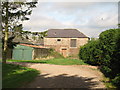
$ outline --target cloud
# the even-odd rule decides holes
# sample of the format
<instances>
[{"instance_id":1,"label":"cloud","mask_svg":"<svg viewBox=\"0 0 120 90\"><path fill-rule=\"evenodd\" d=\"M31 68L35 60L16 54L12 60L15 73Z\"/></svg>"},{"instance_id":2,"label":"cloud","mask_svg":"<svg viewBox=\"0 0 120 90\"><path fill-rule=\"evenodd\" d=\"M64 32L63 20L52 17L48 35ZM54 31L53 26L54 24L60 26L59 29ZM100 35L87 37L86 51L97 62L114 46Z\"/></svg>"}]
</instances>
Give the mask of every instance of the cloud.
<instances>
[{"instance_id":1,"label":"cloud","mask_svg":"<svg viewBox=\"0 0 120 90\"><path fill-rule=\"evenodd\" d=\"M73 3L65 2L58 3L52 2L39 2L37 6L38 7L34 9L29 21L26 21L22 24L24 24L24 29L28 29L31 31L43 31L47 29L54 28L76 28L78 29L87 35L91 37L98 37L99 33L100 33L106 29L111 28L116 28L117 26L118 20L118 16L117 3L113 2L106 2L102 3L98 2L71 2Z\"/></svg>"}]
</instances>

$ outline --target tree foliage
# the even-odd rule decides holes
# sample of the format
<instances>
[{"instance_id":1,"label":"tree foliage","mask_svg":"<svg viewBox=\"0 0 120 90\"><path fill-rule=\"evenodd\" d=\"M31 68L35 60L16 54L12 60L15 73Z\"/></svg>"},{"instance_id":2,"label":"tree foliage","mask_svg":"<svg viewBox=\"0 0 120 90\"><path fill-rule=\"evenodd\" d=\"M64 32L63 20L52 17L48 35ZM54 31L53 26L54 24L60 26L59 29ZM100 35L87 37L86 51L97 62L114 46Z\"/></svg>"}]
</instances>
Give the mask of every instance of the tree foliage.
<instances>
[{"instance_id":1,"label":"tree foliage","mask_svg":"<svg viewBox=\"0 0 120 90\"><path fill-rule=\"evenodd\" d=\"M27 16L31 15L32 9L32 8L36 7L36 3L38 2L3 2L1 3L2 5L2 31L5 31L5 26L6 28L5 24L7 21L8 25L8 29L9 31L13 31L13 32L16 30L12 29L18 25L19 26L20 25L20 21L29 20L29 17ZM6 11L7 8L7 13Z\"/></svg>"},{"instance_id":2,"label":"tree foliage","mask_svg":"<svg viewBox=\"0 0 120 90\"><path fill-rule=\"evenodd\" d=\"M101 66L101 70L104 74L112 79L113 79L120 73L120 29L109 29L111 30L107 30L103 32L99 35L99 39L97 40L93 40L89 41L89 43L85 45L82 47L81 47L79 55L79 57L85 61L86 62L93 65L97 65ZM114 79L116 80L117 80L119 79Z\"/></svg>"},{"instance_id":3,"label":"tree foliage","mask_svg":"<svg viewBox=\"0 0 120 90\"><path fill-rule=\"evenodd\" d=\"M18 33L20 33L19 35L21 34L22 28L22 21L27 20L29 20L29 17L27 16L31 15L32 10L35 6L36 7L37 2L26 2L28 1L20 2L14 2L14 0L10 2L8 1L10 0L5 0L7 1L3 1L1 2L2 10L2 24L3 40L3 53L2 57L3 56L2 58L4 63L6 62L6 56L7 50L9 47L9 45L8 45L15 36L17 36Z\"/></svg>"}]
</instances>

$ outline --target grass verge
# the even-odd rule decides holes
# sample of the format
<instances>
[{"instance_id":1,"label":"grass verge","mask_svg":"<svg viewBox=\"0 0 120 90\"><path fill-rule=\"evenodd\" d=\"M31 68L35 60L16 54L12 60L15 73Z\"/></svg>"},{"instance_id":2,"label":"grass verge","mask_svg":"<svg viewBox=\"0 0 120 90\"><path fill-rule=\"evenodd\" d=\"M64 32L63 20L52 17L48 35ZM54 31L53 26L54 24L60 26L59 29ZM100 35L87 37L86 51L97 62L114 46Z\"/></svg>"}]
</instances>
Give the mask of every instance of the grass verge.
<instances>
[{"instance_id":1,"label":"grass verge","mask_svg":"<svg viewBox=\"0 0 120 90\"><path fill-rule=\"evenodd\" d=\"M20 87L33 80L34 80L34 79L39 73L40 72L34 69L29 68L20 66L20 65L6 64L2 64L2 77L3 75L2 80L2 87L5 88L16 88Z\"/></svg>"},{"instance_id":2,"label":"grass verge","mask_svg":"<svg viewBox=\"0 0 120 90\"><path fill-rule=\"evenodd\" d=\"M118 88L114 85L113 84L110 79L104 76L103 80L102 81L105 85L107 89L115 89Z\"/></svg>"},{"instance_id":3,"label":"grass verge","mask_svg":"<svg viewBox=\"0 0 120 90\"><path fill-rule=\"evenodd\" d=\"M63 65L88 65L81 60L74 59L60 58L55 59L57 58L54 59L46 60L7 60L10 62L23 62L36 63L43 63L50 64Z\"/></svg>"}]
</instances>

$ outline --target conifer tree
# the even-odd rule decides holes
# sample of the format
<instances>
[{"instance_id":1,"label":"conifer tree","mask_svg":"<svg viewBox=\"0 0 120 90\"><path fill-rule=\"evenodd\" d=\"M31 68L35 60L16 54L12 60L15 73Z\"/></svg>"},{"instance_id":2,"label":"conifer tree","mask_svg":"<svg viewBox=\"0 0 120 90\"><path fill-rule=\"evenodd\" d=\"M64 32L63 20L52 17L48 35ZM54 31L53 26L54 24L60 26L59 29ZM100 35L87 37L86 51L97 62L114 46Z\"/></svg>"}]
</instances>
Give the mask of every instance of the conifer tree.
<instances>
[{"instance_id":1,"label":"conifer tree","mask_svg":"<svg viewBox=\"0 0 120 90\"><path fill-rule=\"evenodd\" d=\"M7 1L3 1L1 2L2 10L1 8L2 14L2 25L3 41L3 47L2 54L3 52L2 57L2 62L5 63L6 63L6 58L7 58L6 56L8 48L9 40L9 38L13 39L14 38L16 34L20 32L22 27L21 24L22 26L22 21L27 20L29 20L29 16L31 15L32 11L32 9L36 7L37 1L31 2L27 2L27 0L25 0L22 2L18 1L20 2L16 2L13 0L5 0Z\"/></svg>"}]
</instances>

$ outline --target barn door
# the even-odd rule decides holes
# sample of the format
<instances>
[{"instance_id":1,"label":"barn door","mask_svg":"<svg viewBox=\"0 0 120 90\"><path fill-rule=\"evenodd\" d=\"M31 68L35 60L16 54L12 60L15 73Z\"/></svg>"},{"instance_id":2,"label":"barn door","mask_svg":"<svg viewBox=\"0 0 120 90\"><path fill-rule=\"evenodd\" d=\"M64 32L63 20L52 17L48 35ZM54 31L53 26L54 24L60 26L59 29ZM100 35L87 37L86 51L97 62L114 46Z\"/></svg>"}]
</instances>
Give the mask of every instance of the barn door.
<instances>
[{"instance_id":1,"label":"barn door","mask_svg":"<svg viewBox=\"0 0 120 90\"><path fill-rule=\"evenodd\" d=\"M22 50L20 49L14 49L13 52L13 59L16 60L22 60Z\"/></svg>"},{"instance_id":2,"label":"barn door","mask_svg":"<svg viewBox=\"0 0 120 90\"><path fill-rule=\"evenodd\" d=\"M66 48L62 48L62 55L65 57L67 57L67 49Z\"/></svg>"},{"instance_id":3,"label":"barn door","mask_svg":"<svg viewBox=\"0 0 120 90\"><path fill-rule=\"evenodd\" d=\"M16 60L32 60L32 49L14 49L13 52L13 59Z\"/></svg>"},{"instance_id":4,"label":"barn door","mask_svg":"<svg viewBox=\"0 0 120 90\"><path fill-rule=\"evenodd\" d=\"M24 49L23 54L23 60L32 60L32 50L26 49Z\"/></svg>"}]
</instances>

